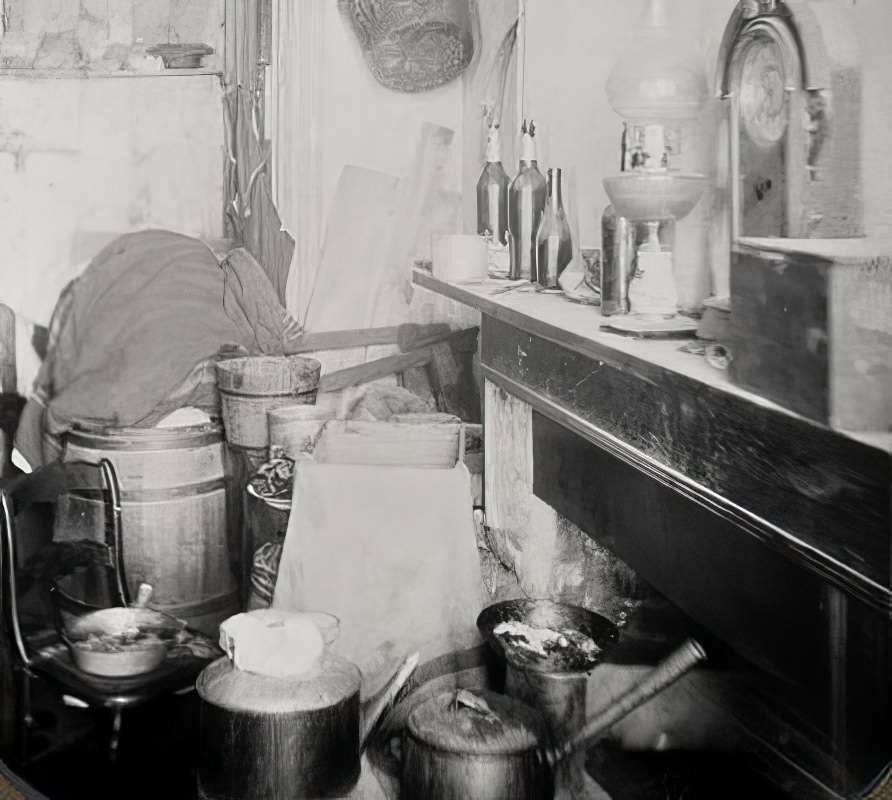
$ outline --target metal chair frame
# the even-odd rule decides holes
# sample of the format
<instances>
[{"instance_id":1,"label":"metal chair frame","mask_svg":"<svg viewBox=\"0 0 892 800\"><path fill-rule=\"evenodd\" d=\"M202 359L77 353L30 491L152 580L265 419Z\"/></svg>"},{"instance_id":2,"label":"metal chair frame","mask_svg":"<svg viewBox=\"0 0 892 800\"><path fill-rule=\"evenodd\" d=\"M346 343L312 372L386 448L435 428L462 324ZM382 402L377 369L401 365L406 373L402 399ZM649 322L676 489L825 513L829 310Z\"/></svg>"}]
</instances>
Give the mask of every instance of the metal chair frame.
<instances>
[{"instance_id":1,"label":"metal chair frame","mask_svg":"<svg viewBox=\"0 0 892 800\"><path fill-rule=\"evenodd\" d=\"M159 668L158 673L118 679L92 676L73 668L66 650L63 657L40 657L29 646L28 638L21 625L16 569L17 560L16 515L35 503L56 503L59 497L76 490L102 491L105 521L105 542L96 549L97 557L103 558L109 594L114 604L127 607L130 601L124 567L121 492L114 466L109 460L103 459L97 464L70 462L50 464L33 473L19 476L0 489L0 507L2 511L2 539L0 543L0 617L11 634L12 648L20 663L18 755L21 764L28 763L28 737L34 722L31 707L31 681L38 677L48 679L59 689L69 705L109 708L113 713L108 759L115 761L121 729L123 709L140 704L159 696L182 693L194 689L194 680L204 663L199 659L192 659L182 669L175 666ZM94 609L53 585L54 601L84 613ZM61 618L54 621L59 629Z\"/></svg>"}]
</instances>

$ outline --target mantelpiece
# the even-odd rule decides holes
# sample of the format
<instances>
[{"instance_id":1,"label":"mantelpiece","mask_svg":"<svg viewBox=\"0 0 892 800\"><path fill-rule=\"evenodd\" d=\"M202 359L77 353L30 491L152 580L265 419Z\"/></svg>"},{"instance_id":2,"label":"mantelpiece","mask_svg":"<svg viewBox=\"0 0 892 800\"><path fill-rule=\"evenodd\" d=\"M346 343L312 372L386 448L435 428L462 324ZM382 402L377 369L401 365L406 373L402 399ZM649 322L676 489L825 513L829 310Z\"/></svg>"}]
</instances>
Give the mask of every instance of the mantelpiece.
<instances>
[{"instance_id":1,"label":"mantelpiece","mask_svg":"<svg viewBox=\"0 0 892 800\"><path fill-rule=\"evenodd\" d=\"M681 340L634 339L599 330L601 319L596 309L568 302L560 296L520 291L492 294L501 284L461 285L443 283L424 273L415 272L415 283L473 306L483 313L482 365L486 377L510 393L528 401L536 411L612 452L682 493L694 496L765 542L892 618L892 511L888 497L892 472L892 434L834 432L730 383L726 374L697 356L680 351Z\"/></svg>"},{"instance_id":2,"label":"mantelpiece","mask_svg":"<svg viewBox=\"0 0 892 800\"><path fill-rule=\"evenodd\" d=\"M892 584L891 435L834 431L737 387L702 358L680 351L683 340L635 340L599 330L599 310L571 303L561 296L516 290L493 295L500 284L450 286L416 270L415 284L477 309L481 315L481 366L488 384L532 407L532 493L625 561L682 610L754 664L803 691L825 748L841 766L837 776L821 778L842 794L862 784L886 761L892 740Z\"/></svg>"}]
</instances>

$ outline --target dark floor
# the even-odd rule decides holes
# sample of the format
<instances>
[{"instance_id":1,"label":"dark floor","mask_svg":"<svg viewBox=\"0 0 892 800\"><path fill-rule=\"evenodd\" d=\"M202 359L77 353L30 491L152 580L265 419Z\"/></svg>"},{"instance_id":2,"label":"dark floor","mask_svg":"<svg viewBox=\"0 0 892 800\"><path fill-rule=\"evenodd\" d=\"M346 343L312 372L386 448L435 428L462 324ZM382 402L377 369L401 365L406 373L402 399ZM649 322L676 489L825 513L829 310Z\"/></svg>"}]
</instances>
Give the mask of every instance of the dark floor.
<instances>
[{"instance_id":1,"label":"dark floor","mask_svg":"<svg viewBox=\"0 0 892 800\"><path fill-rule=\"evenodd\" d=\"M739 757L730 754L702 752L627 752L604 744L590 751L586 767L613 800L799 800L784 793L754 772L751 765Z\"/></svg>"},{"instance_id":2,"label":"dark floor","mask_svg":"<svg viewBox=\"0 0 892 800\"><path fill-rule=\"evenodd\" d=\"M110 713L60 707L38 692L36 699L38 727L44 730L34 735L34 749L58 740L62 729L79 728L87 733L63 752L49 753L18 773L51 800L110 800L152 798L167 800L192 800L196 797L194 768L197 737L197 697L194 693L161 702L150 708L133 709L125 714L117 763L110 765L107 758ZM614 800L799 800L779 792L759 776L740 758L727 754L703 752L624 752L607 744L590 750L587 768Z\"/></svg>"},{"instance_id":3,"label":"dark floor","mask_svg":"<svg viewBox=\"0 0 892 800\"><path fill-rule=\"evenodd\" d=\"M51 800L105 800L157 798L164 800L195 800L198 735L198 696L193 692L125 712L117 762L112 766L108 759L111 712L65 707L37 681L33 682L36 723L33 751L62 742L65 731L78 730L83 734L61 752L51 752L17 772ZM624 751L606 742L588 751L587 769L614 800L804 800L801 792L783 793L758 774L752 761L726 751ZM667 648L666 632L680 626L661 605L646 612L641 608L633 614L614 655L630 654L632 663L652 663ZM711 646L711 662L721 664L720 652Z\"/></svg>"},{"instance_id":4,"label":"dark floor","mask_svg":"<svg viewBox=\"0 0 892 800\"><path fill-rule=\"evenodd\" d=\"M40 694L35 699L36 731L32 738L32 752L38 757L18 773L51 800L111 800L152 798L167 800L192 800L196 797L194 769L197 734L197 696L194 692L189 695L167 698L149 707L135 708L124 713L118 755L114 764L109 761L109 746L111 727L111 711L67 708ZM83 734L63 750L37 755L45 746L54 747L72 729Z\"/></svg>"}]
</instances>

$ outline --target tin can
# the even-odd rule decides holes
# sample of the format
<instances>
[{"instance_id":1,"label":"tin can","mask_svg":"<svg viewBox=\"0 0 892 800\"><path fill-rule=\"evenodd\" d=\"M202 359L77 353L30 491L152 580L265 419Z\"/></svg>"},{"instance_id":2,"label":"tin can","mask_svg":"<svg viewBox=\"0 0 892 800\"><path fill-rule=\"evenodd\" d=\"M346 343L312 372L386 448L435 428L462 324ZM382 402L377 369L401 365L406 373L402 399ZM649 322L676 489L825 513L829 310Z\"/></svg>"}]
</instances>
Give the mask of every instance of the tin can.
<instances>
[{"instance_id":1,"label":"tin can","mask_svg":"<svg viewBox=\"0 0 892 800\"><path fill-rule=\"evenodd\" d=\"M623 217L616 215L613 206L609 205L604 211L601 221L602 246L601 281L601 315L609 316L629 313L630 307L628 293L629 283L634 272L634 263L636 252L636 226Z\"/></svg>"}]
</instances>

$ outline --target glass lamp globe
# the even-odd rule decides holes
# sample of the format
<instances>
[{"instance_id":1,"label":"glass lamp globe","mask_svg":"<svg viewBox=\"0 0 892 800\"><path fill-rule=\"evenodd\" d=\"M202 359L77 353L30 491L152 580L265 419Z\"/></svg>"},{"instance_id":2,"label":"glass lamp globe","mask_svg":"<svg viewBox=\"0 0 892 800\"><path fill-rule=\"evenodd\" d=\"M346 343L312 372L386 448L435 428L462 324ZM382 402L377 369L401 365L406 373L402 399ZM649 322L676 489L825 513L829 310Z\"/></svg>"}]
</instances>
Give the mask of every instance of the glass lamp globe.
<instances>
[{"instance_id":1,"label":"glass lamp globe","mask_svg":"<svg viewBox=\"0 0 892 800\"><path fill-rule=\"evenodd\" d=\"M606 89L609 102L619 115L628 120L642 122L654 122L696 118L709 95L707 80L698 58L699 48L691 38L669 24L666 0L648 0L642 23L636 29L613 68L607 80Z\"/></svg>"}]
</instances>

